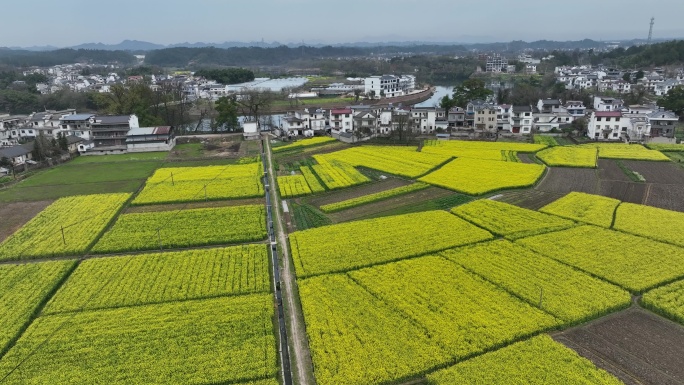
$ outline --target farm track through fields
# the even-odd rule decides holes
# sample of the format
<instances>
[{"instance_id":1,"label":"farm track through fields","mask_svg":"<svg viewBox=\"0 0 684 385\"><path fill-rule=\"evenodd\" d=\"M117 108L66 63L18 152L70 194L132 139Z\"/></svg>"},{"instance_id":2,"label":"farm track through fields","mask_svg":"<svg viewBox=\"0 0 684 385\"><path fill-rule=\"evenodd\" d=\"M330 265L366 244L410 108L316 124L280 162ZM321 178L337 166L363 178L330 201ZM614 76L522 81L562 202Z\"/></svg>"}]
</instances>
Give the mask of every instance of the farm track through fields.
<instances>
[{"instance_id":1,"label":"farm track through fields","mask_svg":"<svg viewBox=\"0 0 684 385\"><path fill-rule=\"evenodd\" d=\"M267 136L263 142L266 146L265 151L267 159L268 172L272 207L272 212L275 217L275 229L282 256L282 262L281 281L284 285L284 291L286 306L286 316L288 321L289 340L292 345L294 352L293 370L295 375L296 383L300 385L312 385L316 383L313 377L313 366L309 349L308 339L299 302L295 298L296 292L296 279L293 271L292 262L288 247L288 241L286 233L286 228L281 211L281 205L278 199L272 152L269 141ZM291 361L293 357L289 356Z\"/></svg>"}]
</instances>

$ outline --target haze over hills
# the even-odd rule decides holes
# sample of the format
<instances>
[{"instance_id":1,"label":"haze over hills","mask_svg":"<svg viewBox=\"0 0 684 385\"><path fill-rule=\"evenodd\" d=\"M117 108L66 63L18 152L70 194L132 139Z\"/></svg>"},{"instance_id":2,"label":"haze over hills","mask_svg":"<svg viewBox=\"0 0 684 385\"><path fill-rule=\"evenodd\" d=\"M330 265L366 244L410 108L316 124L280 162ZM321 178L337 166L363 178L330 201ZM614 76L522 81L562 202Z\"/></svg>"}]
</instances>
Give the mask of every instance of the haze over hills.
<instances>
[{"instance_id":1,"label":"haze over hills","mask_svg":"<svg viewBox=\"0 0 684 385\"><path fill-rule=\"evenodd\" d=\"M258 41L249 42L227 41L222 43L188 42L165 45L145 41L133 40L125 40L118 44L88 43L68 47L44 46L18 47L14 46L8 48L14 50L37 51L49 51L64 48L115 51L148 51L179 47L194 48L212 47L219 48L252 47L273 48L281 46L296 47L304 46L315 47L354 47L363 48L385 46L397 47L426 45L443 46L464 45L471 49L556 49L576 49L599 48L618 43L623 46L642 44L647 42L643 39L631 39L607 41L599 41L588 39L573 41L563 41L541 40L530 42L521 41L501 42L496 42L486 37L464 36L457 41L414 41L398 40L376 41L365 41L331 44L327 44L319 40L286 43ZM671 40L662 38L652 40L656 42L661 42Z\"/></svg>"}]
</instances>

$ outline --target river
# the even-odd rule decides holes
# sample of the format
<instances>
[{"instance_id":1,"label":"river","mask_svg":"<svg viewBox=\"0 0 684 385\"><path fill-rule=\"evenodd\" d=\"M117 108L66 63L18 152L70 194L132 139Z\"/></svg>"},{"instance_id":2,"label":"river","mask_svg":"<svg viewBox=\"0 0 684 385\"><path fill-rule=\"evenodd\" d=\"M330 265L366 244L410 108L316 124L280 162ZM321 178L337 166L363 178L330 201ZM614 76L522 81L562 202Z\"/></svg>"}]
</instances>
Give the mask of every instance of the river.
<instances>
[{"instance_id":1,"label":"river","mask_svg":"<svg viewBox=\"0 0 684 385\"><path fill-rule=\"evenodd\" d=\"M446 95L452 96L453 90L454 87L436 86L435 88L435 92L430 99L416 105L414 107L430 107L439 106L441 99Z\"/></svg>"}]
</instances>

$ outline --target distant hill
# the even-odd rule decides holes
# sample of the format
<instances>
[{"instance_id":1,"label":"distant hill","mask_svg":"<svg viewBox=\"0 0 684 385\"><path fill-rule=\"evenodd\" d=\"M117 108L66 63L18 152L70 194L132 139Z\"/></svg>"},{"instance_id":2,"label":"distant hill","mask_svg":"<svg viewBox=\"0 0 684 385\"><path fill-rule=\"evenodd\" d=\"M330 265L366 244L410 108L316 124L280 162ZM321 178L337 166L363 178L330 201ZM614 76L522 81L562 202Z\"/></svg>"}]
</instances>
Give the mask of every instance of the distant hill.
<instances>
[{"instance_id":1,"label":"distant hill","mask_svg":"<svg viewBox=\"0 0 684 385\"><path fill-rule=\"evenodd\" d=\"M206 48L211 47L224 49L235 48L275 48L285 46L292 48L303 46L316 48L331 47L369 48L382 47L402 47L435 46L443 47L454 46L465 46L470 50L475 50L499 52L511 52L529 49L534 50L564 50L600 48L604 48L615 44L627 48L633 45L644 44L645 40L625 40L613 42L601 42L589 39L574 41L561 41L541 40L530 42L520 41L476 43L467 38L467 42L394 41L376 42L356 42L332 44L327 44L317 41L309 43L305 42L290 43L284 44L277 42L267 42L261 41L245 42L229 41L220 43L202 42L191 43L187 42L166 45L136 40L125 40L117 44L87 43L65 48L94 50L117 51L133 51L138 52L151 51L172 48ZM33 47L9 47L14 50L35 51L49 51L59 49L53 46L35 46ZM661 39L654 42L666 41L671 39Z\"/></svg>"},{"instance_id":2,"label":"distant hill","mask_svg":"<svg viewBox=\"0 0 684 385\"><path fill-rule=\"evenodd\" d=\"M113 51L146 51L167 48L163 45L142 41L134 40L125 40L118 44L111 45L100 43L91 43L83 44L69 48L76 49L102 50Z\"/></svg>"}]
</instances>

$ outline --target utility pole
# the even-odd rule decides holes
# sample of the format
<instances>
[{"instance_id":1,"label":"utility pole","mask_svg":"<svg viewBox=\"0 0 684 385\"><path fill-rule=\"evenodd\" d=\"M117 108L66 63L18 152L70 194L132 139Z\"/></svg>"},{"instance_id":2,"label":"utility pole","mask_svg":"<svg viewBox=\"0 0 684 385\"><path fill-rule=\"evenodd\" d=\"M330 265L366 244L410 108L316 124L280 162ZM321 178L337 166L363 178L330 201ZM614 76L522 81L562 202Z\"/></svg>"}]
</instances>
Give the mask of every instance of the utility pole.
<instances>
[{"instance_id":1,"label":"utility pole","mask_svg":"<svg viewBox=\"0 0 684 385\"><path fill-rule=\"evenodd\" d=\"M648 44L650 45L652 41L652 35L655 18L653 17L652 16L650 23L650 27L649 32L647 45Z\"/></svg>"}]
</instances>

